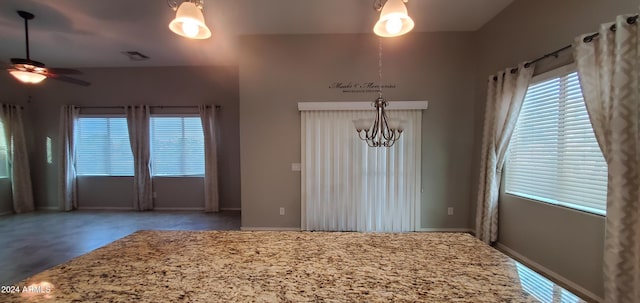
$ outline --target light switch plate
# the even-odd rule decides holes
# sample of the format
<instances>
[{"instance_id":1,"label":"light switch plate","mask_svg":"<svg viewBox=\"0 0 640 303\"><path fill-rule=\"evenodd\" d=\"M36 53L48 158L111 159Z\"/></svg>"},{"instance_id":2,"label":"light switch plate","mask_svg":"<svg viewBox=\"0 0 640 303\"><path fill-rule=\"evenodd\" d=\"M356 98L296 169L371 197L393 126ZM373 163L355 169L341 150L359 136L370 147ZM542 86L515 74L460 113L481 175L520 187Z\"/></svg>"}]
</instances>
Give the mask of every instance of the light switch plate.
<instances>
[{"instance_id":1,"label":"light switch plate","mask_svg":"<svg viewBox=\"0 0 640 303\"><path fill-rule=\"evenodd\" d=\"M301 163L291 163L291 170L294 171L301 171Z\"/></svg>"}]
</instances>

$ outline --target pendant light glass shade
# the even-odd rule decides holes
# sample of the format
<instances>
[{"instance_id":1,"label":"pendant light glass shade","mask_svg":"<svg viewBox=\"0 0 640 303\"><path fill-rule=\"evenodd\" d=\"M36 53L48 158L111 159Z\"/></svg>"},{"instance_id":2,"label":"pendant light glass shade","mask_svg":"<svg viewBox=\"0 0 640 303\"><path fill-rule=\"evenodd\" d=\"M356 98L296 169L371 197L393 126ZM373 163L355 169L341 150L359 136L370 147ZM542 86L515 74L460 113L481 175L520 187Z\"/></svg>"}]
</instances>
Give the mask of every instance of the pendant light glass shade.
<instances>
[{"instance_id":1,"label":"pendant light glass shade","mask_svg":"<svg viewBox=\"0 0 640 303\"><path fill-rule=\"evenodd\" d=\"M207 26L206 26L202 12L193 2L185 1L178 7L175 19L170 22L169 27L173 32L181 36L193 39L205 39L211 37L211 32Z\"/></svg>"},{"instance_id":2,"label":"pendant light glass shade","mask_svg":"<svg viewBox=\"0 0 640 303\"><path fill-rule=\"evenodd\" d=\"M32 72L13 69L9 71L11 75L21 82L26 83L34 84L39 83L46 79L47 78L45 75L37 73Z\"/></svg>"},{"instance_id":3,"label":"pendant light glass shade","mask_svg":"<svg viewBox=\"0 0 640 303\"><path fill-rule=\"evenodd\" d=\"M402 0L388 0L383 7L380 16L380 18L374 26L374 33L379 36L384 37L393 37L402 35L407 33L414 28L414 22L408 15L407 9Z\"/></svg>"}]
</instances>

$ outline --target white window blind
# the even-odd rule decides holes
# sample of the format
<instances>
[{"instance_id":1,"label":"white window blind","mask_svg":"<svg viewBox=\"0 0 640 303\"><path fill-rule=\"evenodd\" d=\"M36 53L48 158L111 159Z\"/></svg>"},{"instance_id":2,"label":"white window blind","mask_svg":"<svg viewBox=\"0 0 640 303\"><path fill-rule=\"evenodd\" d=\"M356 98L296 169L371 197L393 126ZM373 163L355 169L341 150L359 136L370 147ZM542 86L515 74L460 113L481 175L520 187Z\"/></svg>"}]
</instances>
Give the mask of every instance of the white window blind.
<instances>
[{"instance_id":1,"label":"white window blind","mask_svg":"<svg viewBox=\"0 0 640 303\"><path fill-rule=\"evenodd\" d=\"M133 157L130 145L129 137L126 118L122 117L80 117L77 124L76 163L77 174L82 175L105 176L133 176L134 172Z\"/></svg>"},{"instance_id":2,"label":"white window blind","mask_svg":"<svg viewBox=\"0 0 640 303\"><path fill-rule=\"evenodd\" d=\"M353 119L370 119L376 113L371 110L301 110L302 168L301 172L302 184L302 230L389 232L412 231L419 227L419 210L421 181L420 177L421 157L421 110L403 110L388 112L390 118L407 121L405 130L399 140L391 148L371 148L359 138L353 126Z\"/></svg>"},{"instance_id":3,"label":"white window blind","mask_svg":"<svg viewBox=\"0 0 640 303\"><path fill-rule=\"evenodd\" d=\"M204 176L204 137L200 116L181 116L179 117L155 116L151 118L151 133L152 141L151 150L153 170L153 176Z\"/></svg>"},{"instance_id":4,"label":"white window blind","mask_svg":"<svg viewBox=\"0 0 640 303\"><path fill-rule=\"evenodd\" d=\"M9 173L8 166L8 149L7 142L5 134L4 125L2 121L0 121L0 178L7 178Z\"/></svg>"},{"instance_id":5,"label":"white window blind","mask_svg":"<svg viewBox=\"0 0 640 303\"><path fill-rule=\"evenodd\" d=\"M543 81L534 81L529 88L512 138L506 167L505 192L511 194L540 201L564 206L593 213L604 215L606 208L607 176L607 166L593 132L580 87L577 72L565 71L550 77L543 77Z\"/></svg>"}]
</instances>

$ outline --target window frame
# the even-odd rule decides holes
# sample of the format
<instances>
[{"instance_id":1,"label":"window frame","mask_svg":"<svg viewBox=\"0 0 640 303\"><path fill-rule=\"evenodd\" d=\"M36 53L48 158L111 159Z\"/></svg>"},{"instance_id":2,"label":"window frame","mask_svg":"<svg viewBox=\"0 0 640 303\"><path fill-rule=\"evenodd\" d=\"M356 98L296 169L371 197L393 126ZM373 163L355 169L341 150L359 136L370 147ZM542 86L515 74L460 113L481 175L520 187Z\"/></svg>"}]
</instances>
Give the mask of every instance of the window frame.
<instances>
[{"instance_id":1,"label":"window frame","mask_svg":"<svg viewBox=\"0 0 640 303\"><path fill-rule=\"evenodd\" d=\"M180 174L166 175L162 174L160 175L156 174L156 170L154 166L154 150L153 143L154 139L153 118L196 118L201 121L201 117L199 113L151 113L149 121L150 131L149 136L150 142L150 152L152 172L152 178L204 178L206 174L205 166L206 149L204 141L204 129L203 132L203 169L202 174ZM202 129L202 122L200 122L200 126Z\"/></svg>"},{"instance_id":2,"label":"window frame","mask_svg":"<svg viewBox=\"0 0 640 303\"><path fill-rule=\"evenodd\" d=\"M509 175L509 171L508 168L511 146L507 151L505 160L502 169L503 173L500 182L500 195L507 195L514 198L535 202L562 208L587 214L602 217L606 217L606 209L603 211L596 209L582 206L567 202L558 201L551 199L524 194L520 194L508 192L506 186ZM566 76L577 72L577 67L575 63L571 63L537 75L532 78L526 90L539 83ZM580 88L581 93L584 100L584 95L582 92L582 88ZM606 208L606 198L604 202Z\"/></svg>"},{"instance_id":3,"label":"window frame","mask_svg":"<svg viewBox=\"0 0 640 303\"><path fill-rule=\"evenodd\" d=\"M104 175L100 174L83 174L79 173L78 164L78 145L80 138L79 129L80 119L87 118L119 118L124 119L127 124L127 135L130 140L130 136L128 126L128 122L125 114L111 113L100 114L96 113L86 114L80 113L76 122L76 129L74 129L74 134L76 137L75 142L76 156L76 163L74 164L76 168L76 175L79 177L102 177L106 178L111 177L135 177L135 163L134 161L131 166L132 170L130 175L120 174L108 174ZM132 158L135 161L135 157L133 156L133 152L130 150ZM129 150L131 147L130 142L128 142Z\"/></svg>"}]
</instances>

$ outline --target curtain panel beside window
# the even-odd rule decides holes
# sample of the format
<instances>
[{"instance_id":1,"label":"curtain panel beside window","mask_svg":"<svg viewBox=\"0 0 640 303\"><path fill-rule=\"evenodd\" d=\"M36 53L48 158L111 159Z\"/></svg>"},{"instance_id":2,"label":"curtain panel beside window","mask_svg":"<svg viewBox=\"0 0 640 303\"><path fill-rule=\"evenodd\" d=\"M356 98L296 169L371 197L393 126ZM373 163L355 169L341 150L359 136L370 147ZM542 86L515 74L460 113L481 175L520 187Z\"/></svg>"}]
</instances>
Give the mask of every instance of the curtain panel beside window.
<instances>
[{"instance_id":1,"label":"curtain panel beside window","mask_svg":"<svg viewBox=\"0 0 640 303\"><path fill-rule=\"evenodd\" d=\"M205 173L204 188L205 192L204 196L205 200L205 212L215 212L219 211L219 196L218 173L218 160L217 156L218 152L218 131L215 106L207 105L199 105L198 107L202 123L204 138L204 146L205 154L204 158L205 162Z\"/></svg>"},{"instance_id":2,"label":"curtain panel beside window","mask_svg":"<svg viewBox=\"0 0 640 303\"><path fill-rule=\"evenodd\" d=\"M77 175L76 168L76 155L77 125L79 110L78 106L68 105L63 105L60 111L59 134L59 192L60 208L65 211L70 211L78 207L77 190L77 183L76 179Z\"/></svg>"},{"instance_id":3,"label":"curtain panel beside window","mask_svg":"<svg viewBox=\"0 0 640 303\"><path fill-rule=\"evenodd\" d=\"M8 165L8 175L11 181L13 206L13 211L17 213L32 212L35 208L30 170L26 141L22 116L22 109L20 106L3 104L0 107L0 119L3 125L7 159Z\"/></svg>"},{"instance_id":4,"label":"curtain panel beside window","mask_svg":"<svg viewBox=\"0 0 640 303\"><path fill-rule=\"evenodd\" d=\"M126 106L125 111L127 119L131 148L134 158L134 209L141 210L149 210L153 209L153 192L151 176L150 135L150 110L149 106L143 105L141 106Z\"/></svg>"}]
</instances>

